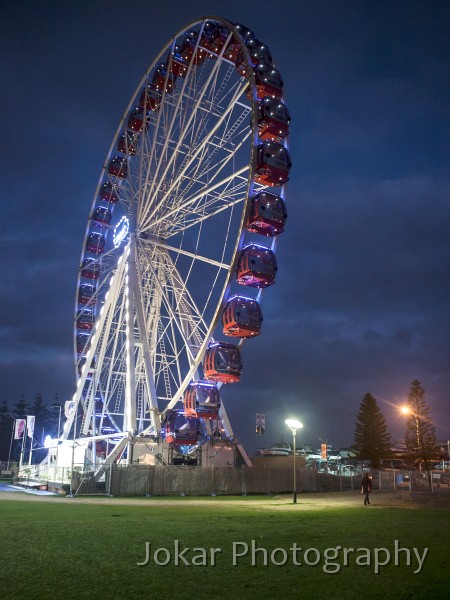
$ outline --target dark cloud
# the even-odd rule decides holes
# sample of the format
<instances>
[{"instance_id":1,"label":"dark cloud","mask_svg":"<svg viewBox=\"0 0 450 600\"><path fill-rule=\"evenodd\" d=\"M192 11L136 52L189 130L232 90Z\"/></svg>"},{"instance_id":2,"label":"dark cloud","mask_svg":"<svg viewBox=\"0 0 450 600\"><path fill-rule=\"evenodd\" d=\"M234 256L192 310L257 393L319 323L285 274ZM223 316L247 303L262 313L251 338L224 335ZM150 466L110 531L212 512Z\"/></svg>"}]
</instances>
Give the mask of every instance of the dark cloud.
<instances>
[{"instance_id":1,"label":"dark cloud","mask_svg":"<svg viewBox=\"0 0 450 600\"><path fill-rule=\"evenodd\" d=\"M449 385L448 193L449 51L447 39L449 12L447 3L393 2L248 2L229 1L223 16L247 24L268 44L285 80L286 100L293 118L289 142L294 166L288 189L288 228L279 240L277 284L263 296L264 323L262 336L245 344L243 381L222 391L238 436L252 451L259 443L253 433L255 411L266 412L268 429L265 443L289 437L283 420L292 413L305 420L302 440L317 444L321 438L338 445L350 445L359 401L369 391L380 401L394 435L402 435L403 425L392 406L405 399L411 381L416 377L423 382L440 437L448 436L450 425L445 404ZM142 1L127 2L4 3L0 39L3 152L0 163L2 216L0 246L2 259L0 376L3 396L14 404L24 392L30 400L39 389L49 399L57 392L64 399L73 394L72 325L77 269L88 215L103 162L121 116L144 71L173 33L200 15L223 14L224 4L215 0L167 3Z\"/></svg>"}]
</instances>

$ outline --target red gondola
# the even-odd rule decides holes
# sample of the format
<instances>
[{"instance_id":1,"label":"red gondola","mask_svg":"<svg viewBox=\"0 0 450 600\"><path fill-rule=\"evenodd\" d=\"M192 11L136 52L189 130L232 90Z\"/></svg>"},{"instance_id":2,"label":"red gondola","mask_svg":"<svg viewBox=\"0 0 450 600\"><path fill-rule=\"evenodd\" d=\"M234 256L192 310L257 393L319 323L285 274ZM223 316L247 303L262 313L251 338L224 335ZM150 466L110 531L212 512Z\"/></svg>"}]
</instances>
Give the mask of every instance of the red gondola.
<instances>
[{"instance_id":1,"label":"red gondola","mask_svg":"<svg viewBox=\"0 0 450 600\"><path fill-rule=\"evenodd\" d=\"M100 267L98 263L92 259L86 258L82 261L81 268L81 273L82 277L89 279L98 279L100 275Z\"/></svg>"},{"instance_id":2,"label":"red gondola","mask_svg":"<svg viewBox=\"0 0 450 600\"><path fill-rule=\"evenodd\" d=\"M165 425L165 438L168 443L183 446L194 446L198 444L201 433L201 427L200 420L194 417L186 416L182 411L174 410L168 413Z\"/></svg>"},{"instance_id":3,"label":"red gondola","mask_svg":"<svg viewBox=\"0 0 450 600\"><path fill-rule=\"evenodd\" d=\"M172 93L174 88L175 82L175 77L172 73L168 72L167 65L166 63L160 63L154 72L152 81L151 85L151 89L158 94L162 94L164 90L168 94Z\"/></svg>"},{"instance_id":4,"label":"red gondola","mask_svg":"<svg viewBox=\"0 0 450 600\"><path fill-rule=\"evenodd\" d=\"M94 295L97 289L96 285L90 284L81 284L79 288L78 295L78 303L83 305L89 304L94 305L96 302L96 298Z\"/></svg>"},{"instance_id":5,"label":"red gondola","mask_svg":"<svg viewBox=\"0 0 450 600\"><path fill-rule=\"evenodd\" d=\"M105 237L103 233L97 232L92 232L87 236L86 246L86 250L90 252L95 254L99 254L103 252L105 244Z\"/></svg>"},{"instance_id":6,"label":"red gondola","mask_svg":"<svg viewBox=\"0 0 450 600\"><path fill-rule=\"evenodd\" d=\"M79 355L86 354L89 348L88 339L89 341L89 333L80 332L78 334L77 332L76 342L77 352Z\"/></svg>"},{"instance_id":7,"label":"red gondola","mask_svg":"<svg viewBox=\"0 0 450 600\"><path fill-rule=\"evenodd\" d=\"M144 128L146 115L143 107L139 106L132 109L129 114L128 119L128 128L132 131L137 133L141 133Z\"/></svg>"},{"instance_id":8,"label":"red gondola","mask_svg":"<svg viewBox=\"0 0 450 600\"><path fill-rule=\"evenodd\" d=\"M170 64L170 72L176 77L184 78L186 76L188 69L188 63L182 58L181 51L181 46L175 45L172 52L172 56Z\"/></svg>"},{"instance_id":9,"label":"red gondola","mask_svg":"<svg viewBox=\"0 0 450 600\"><path fill-rule=\"evenodd\" d=\"M129 131L127 131L121 135L118 141L117 145L117 149L120 153L134 155L137 153L139 143L137 134L133 133Z\"/></svg>"},{"instance_id":10,"label":"red gondola","mask_svg":"<svg viewBox=\"0 0 450 600\"><path fill-rule=\"evenodd\" d=\"M152 85L147 85L142 91L140 96L139 105L147 111L156 111L159 107L161 103L161 94L154 91Z\"/></svg>"},{"instance_id":11,"label":"red gondola","mask_svg":"<svg viewBox=\"0 0 450 600\"><path fill-rule=\"evenodd\" d=\"M244 25L243 24L235 23L235 27L244 41L245 42L246 42L251 39L254 39L254 32Z\"/></svg>"},{"instance_id":12,"label":"red gondola","mask_svg":"<svg viewBox=\"0 0 450 600\"><path fill-rule=\"evenodd\" d=\"M207 50L212 50L212 40L215 32L218 26L218 23L211 21L206 21L203 28L201 35L200 41L200 45L204 48L209 49Z\"/></svg>"},{"instance_id":13,"label":"red gondola","mask_svg":"<svg viewBox=\"0 0 450 600\"><path fill-rule=\"evenodd\" d=\"M189 384L184 393L183 401L184 405L184 413L189 416L206 419L217 419L221 403L219 391L216 384L210 383L206 381L196 381Z\"/></svg>"},{"instance_id":14,"label":"red gondola","mask_svg":"<svg viewBox=\"0 0 450 600\"><path fill-rule=\"evenodd\" d=\"M77 320L77 330L87 330L91 331L93 329L95 317L92 313L88 312L85 312L80 315Z\"/></svg>"},{"instance_id":15,"label":"red gondola","mask_svg":"<svg viewBox=\"0 0 450 600\"><path fill-rule=\"evenodd\" d=\"M208 348L205 354L203 364L205 380L226 383L233 383L238 382L243 368L239 349L236 345L224 343L214 343Z\"/></svg>"},{"instance_id":16,"label":"red gondola","mask_svg":"<svg viewBox=\"0 0 450 600\"><path fill-rule=\"evenodd\" d=\"M288 109L279 99L267 96L260 101L258 108L258 135L263 140L279 141L287 136L289 132L290 116Z\"/></svg>"},{"instance_id":17,"label":"red gondola","mask_svg":"<svg viewBox=\"0 0 450 600\"><path fill-rule=\"evenodd\" d=\"M226 41L230 34L230 31L224 26L218 23L211 33L208 43L206 47L212 52L219 55ZM231 37L223 56L229 60L236 62L239 55L240 46L238 41Z\"/></svg>"},{"instance_id":18,"label":"red gondola","mask_svg":"<svg viewBox=\"0 0 450 600\"><path fill-rule=\"evenodd\" d=\"M237 272L237 283L251 287L264 288L275 284L275 277L277 269L276 258L274 252L268 248L254 244L250 244L243 249L238 262Z\"/></svg>"},{"instance_id":19,"label":"red gondola","mask_svg":"<svg viewBox=\"0 0 450 600\"><path fill-rule=\"evenodd\" d=\"M269 96L277 98L281 98L283 94L283 81L281 75L278 70L274 68L271 64L260 62L254 69L255 80L257 92L257 97L262 100L265 96Z\"/></svg>"},{"instance_id":20,"label":"red gondola","mask_svg":"<svg viewBox=\"0 0 450 600\"><path fill-rule=\"evenodd\" d=\"M245 338L254 337L260 334L261 327L263 319L261 309L259 304L256 300L236 295L229 299L223 311L222 316L223 333L227 336L234 337Z\"/></svg>"},{"instance_id":21,"label":"red gondola","mask_svg":"<svg viewBox=\"0 0 450 600\"><path fill-rule=\"evenodd\" d=\"M272 237L278 235L284 231L287 214L285 202L280 196L267 191L263 191L254 195L251 199L251 205L246 225L246 229L250 232Z\"/></svg>"},{"instance_id":22,"label":"red gondola","mask_svg":"<svg viewBox=\"0 0 450 600\"><path fill-rule=\"evenodd\" d=\"M126 178L128 173L128 166L126 157L118 155L113 155L110 160L108 167L108 173L118 178Z\"/></svg>"},{"instance_id":23,"label":"red gondola","mask_svg":"<svg viewBox=\"0 0 450 600\"><path fill-rule=\"evenodd\" d=\"M281 186L289 180L288 176L292 165L290 156L288 150L281 144L267 140L257 147L257 165L254 177L257 182L272 186Z\"/></svg>"},{"instance_id":24,"label":"red gondola","mask_svg":"<svg viewBox=\"0 0 450 600\"><path fill-rule=\"evenodd\" d=\"M251 67L256 67L259 63L272 64L272 57L268 47L260 41L254 38L250 38L245 41L245 43L248 49ZM248 65L244 58L243 54L241 51L237 64L237 70L240 75L245 76L248 74Z\"/></svg>"},{"instance_id":25,"label":"red gondola","mask_svg":"<svg viewBox=\"0 0 450 600\"><path fill-rule=\"evenodd\" d=\"M101 226L107 226L111 223L112 214L111 210L106 207L102 206L97 206L94 211L92 216L92 220L97 224Z\"/></svg>"},{"instance_id":26,"label":"red gondola","mask_svg":"<svg viewBox=\"0 0 450 600\"><path fill-rule=\"evenodd\" d=\"M113 204L117 203L119 198L118 194L118 190L117 186L107 179L102 185L99 193L100 199Z\"/></svg>"},{"instance_id":27,"label":"red gondola","mask_svg":"<svg viewBox=\"0 0 450 600\"><path fill-rule=\"evenodd\" d=\"M202 64L208 56L208 52L203 48L199 46L196 47L198 36L198 32L192 31L185 35L185 37L181 47L181 56L185 62L189 64L194 54L193 64L198 66Z\"/></svg>"}]
</instances>

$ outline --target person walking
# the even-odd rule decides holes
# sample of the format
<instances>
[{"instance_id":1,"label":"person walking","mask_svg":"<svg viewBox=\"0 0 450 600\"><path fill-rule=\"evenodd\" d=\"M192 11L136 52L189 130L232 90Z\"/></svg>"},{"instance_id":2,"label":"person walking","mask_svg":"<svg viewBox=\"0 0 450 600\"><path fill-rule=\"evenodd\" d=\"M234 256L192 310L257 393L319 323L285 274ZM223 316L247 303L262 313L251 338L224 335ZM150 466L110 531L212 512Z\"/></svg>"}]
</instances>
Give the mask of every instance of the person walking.
<instances>
[{"instance_id":1,"label":"person walking","mask_svg":"<svg viewBox=\"0 0 450 600\"><path fill-rule=\"evenodd\" d=\"M364 494L364 505L370 504L369 495L372 490L372 480L369 474L370 473L365 473L365 474L362 479L362 492L360 493Z\"/></svg>"}]
</instances>

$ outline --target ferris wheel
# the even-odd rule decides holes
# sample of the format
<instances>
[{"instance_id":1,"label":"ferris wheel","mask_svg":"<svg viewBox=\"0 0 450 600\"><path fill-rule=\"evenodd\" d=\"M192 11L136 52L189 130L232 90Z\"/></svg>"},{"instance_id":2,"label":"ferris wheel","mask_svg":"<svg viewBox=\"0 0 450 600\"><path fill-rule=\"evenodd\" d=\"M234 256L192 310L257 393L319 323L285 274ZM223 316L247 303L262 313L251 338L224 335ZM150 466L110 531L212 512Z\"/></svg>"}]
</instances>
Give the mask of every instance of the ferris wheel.
<instances>
[{"instance_id":1,"label":"ferris wheel","mask_svg":"<svg viewBox=\"0 0 450 600\"><path fill-rule=\"evenodd\" d=\"M77 388L68 411L63 437L90 439L89 453L105 464L121 459L132 463L132 448L138 439L171 447L176 453L190 454L215 434L232 440L233 433L220 392L220 386L238 382L242 371L242 342L261 333L261 291L275 283L277 267L275 253L276 236L283 231L286 218L284 191L291 164L286 141L291 118L283 100L283 82L267 47L247 28L215 16L190 22L164 46L139 83L121 119L100 174L86 228L77 282L74 327L74 348Z\"/></svg>"}]
</instances>

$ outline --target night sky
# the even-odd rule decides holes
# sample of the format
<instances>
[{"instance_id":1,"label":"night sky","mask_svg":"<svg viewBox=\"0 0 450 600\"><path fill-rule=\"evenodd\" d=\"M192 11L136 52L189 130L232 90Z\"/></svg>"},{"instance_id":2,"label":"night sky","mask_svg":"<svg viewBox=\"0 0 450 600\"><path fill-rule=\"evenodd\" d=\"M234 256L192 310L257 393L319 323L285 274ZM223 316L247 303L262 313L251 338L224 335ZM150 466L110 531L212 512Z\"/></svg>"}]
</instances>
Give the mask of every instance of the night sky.
<instances>
[{"instance_id":1,"label":"night sky","mask_svg":"<svg viewBox=\"0 0 450 600\"><path fill-rule=\"evenodd\" d=\"M2 251L0 397L13 406L23 393L30 403L39 389L49 403L57 393L61 401L71 398L75 386L72 339L77 272L86 223L102 165L123 112L142 75L171 36L195 18L218 15L247 25L270 49L285 82L285 100L292 117L289 142L293 165L287 190L288 222L277 249L279 267L276 285L263 294L264 325L261 336L247 343L243 348L244 371L241 383L222 392L235 432L250 454L260 445L254 433L256 410L266 413L267 431L262 446L291 437L283 419L294 416L305 423L299 441L319 445L321 438L336 447L351 445L357 412L365 392L377 398L395 440L404 434L404 421L395 407L405 401L413 378L422 381L440 440L450 437L449 395L449 114L450 12L448 2L388 1L202 1L66 2L0 2L1 126L1 247Z\"/></svg>"}]
</instances>

